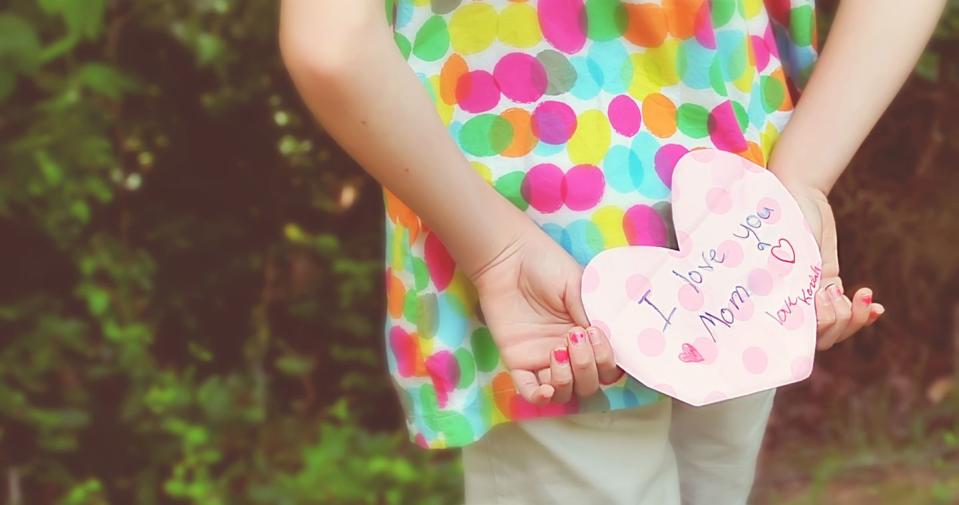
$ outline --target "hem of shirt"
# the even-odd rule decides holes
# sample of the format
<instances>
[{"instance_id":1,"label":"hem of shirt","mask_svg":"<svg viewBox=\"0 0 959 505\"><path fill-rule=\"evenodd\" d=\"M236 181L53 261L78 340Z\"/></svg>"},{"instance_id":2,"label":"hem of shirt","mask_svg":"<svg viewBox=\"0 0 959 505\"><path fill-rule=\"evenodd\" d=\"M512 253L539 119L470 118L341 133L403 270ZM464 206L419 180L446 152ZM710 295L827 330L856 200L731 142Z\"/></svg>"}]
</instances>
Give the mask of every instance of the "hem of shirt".
<instances>
[{"instance_id":1,"label":"hem of shirt","mask_svg":"<svg viewBox=\"0 0 959 505\"><path fill-rule=\"evenodd\" d=\"M427 420L435 421L453 415L462 415L460 411L452 412L440 412L436 415L406 414L407 432L410 441L419 447L430 450L455 449L461 449L479 441L495 427L504 424L536 419L545 419L587 413L607 412L646 407L665 400L669 396L654 390L650 390L656 393L656 399L645 403L621 407L591 410L580 410L576 412L565 412L557 410L556 412L546 412L533 416L518 418L504 418L496 420L486 425L482 431L476 432L469 441L450 444L444 439L436 439L431 442L424 437L417 438L423 434L422 430L412 429L418 420L428 425ZM482 400L478 397L474 401L461 407L461 410L472 406ZM512 389L504 389L498 391L516 391Z\"/></svg>"}]
</instances>

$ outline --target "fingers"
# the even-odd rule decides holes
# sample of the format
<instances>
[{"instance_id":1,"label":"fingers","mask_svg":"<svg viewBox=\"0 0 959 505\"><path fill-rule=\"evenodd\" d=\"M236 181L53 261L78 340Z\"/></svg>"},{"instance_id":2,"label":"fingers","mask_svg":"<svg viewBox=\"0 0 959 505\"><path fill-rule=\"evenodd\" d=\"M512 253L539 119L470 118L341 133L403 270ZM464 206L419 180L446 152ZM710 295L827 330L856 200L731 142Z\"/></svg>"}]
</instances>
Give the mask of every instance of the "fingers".
<instances>
[{"instance_id":1,"label":"fingers","mask_svg":"<svg viewBox=\"0 0 959 505\"><path fill-rule=\"evenodd\" d=\"M586 329L592 349L597 369L599 383L605 385L611 384L615 382L622 376L623 372L616 364L612 347L603 331L598 328L592 326Z\"/></svg>"},{"instance_id":2,"label":"fingers","mask_svg":"<svg viewBox=\"0 0 959 505\"><path fill-rule=\"evenodd\" d=\"M885 307L872 301L873 294L871 289L866 288L858 289L851 300L843 294L839 283L832 283L827 285L816 295L818 341L816 346L820 350L825 350L848 338L863 328L872 324L884 314Z\"/></svg>"},{"instance_id":3,"label":"fingers","mask_svg":"<svg viewBox=\"0 0 959 505\"><path fill-rule=\"evenodd\" d=\"M876 322L885 312L885 307L881 304L877 303L873 303L871 306L868 319L866 325L869 326Z\"/></svg>"},{"instance_id":4,"label":"fingers","mask_svg":"<svg viewBox=\"0 0 959 505\"><path fill-rule=\"evenodd\" d=\"M573 374L574 390L578 396L588 396L594 394L599 388L598 373L592 346L583 327L575 327L567 334L569 356Z\"/></svg>"},{"instance_id":5,"label":"fingers","mask_svg":"<svg viewBox=\"0 0 959 505\"><path fill-rule=\"evenodd\" d=\"M831 296L830 292L834 288L835 284L829 284L818 291L815 297L816 314L817 322L817 347L820 349L825 349L831 346L833 342L824 342L822 335L836 323L836 316L835 311L831 302Z\"/></svg>"},{"instance_id":6,"label":"fingers","mask_svg":"<svg viewBox=\"0 0 959 505\"><path fill-rule=\"evenodd\" d=\"M581 286L582 272L580 269L580 275L571 276L567 283L564 298L566 309L572 319L574 324L582 326L588 325L588 319L581 295Z\"/></svg>"},{"instance_id":7,"label":"fingers","mask_svg":"<svg viewBox=\"0 0 959 505\"><path fill-rule=\"evenodd\" d=\"M570 365L570 359L568 351L566 347L558 347L551 352L550 367L548 370L549 382L555 390L552 400L553 403L566 403L572 398L574 378L572 369Z\"/></svg>"},{"instance_id":8,"label":"fingers","mask_svg":"<svg viewBox=\"0 0 959 505\"><path fill-rule=\"evenodd\" d=\"M838 278L839 274L838 243L838 237L834 215L825 195L820 195L817 202L818 209L821 220L821 240L820 245L822 264L822 274L825 279Z\"/></svg>"},{"instance_id":9,"label":"fingers","mask_svg":"<svg viewBox=\"0 0 959 505\"><path fill-rule=\"evenodd\" d=\"M832 309L833 317L831 324L824 325L820 328L818 344L819 349L827 349L833 346L842 335L851 318L852 305L849 299L844 295L840 284L836 283L823 288L825 300Z\"/></svg>"},{"instance_id":10,"label":"fingers","mask_svg":"<svg viewBox=\"0 0 959 505\"><path fill-rule=\"evenodd\" d=\"M546 384L541 384L534 373L528 370L516 369L512 369L509 373L519 394L530 403L538 406L542 406L548 403L553 396L555 391L552 385Z\"/></svg>"},{"instance_id":11,"label":"fingers","mask_svg":"<svg viewBox=\"0 0 959 505\"><path fill-rule=\"evenodd\" d=\"M851 304L851 315L848 323L842 332L837 338L836 343L841 342L860 330L867 324L870 316L872 301L872 291L867 288L861 288L854 295Z\"/></svg>"}]
</instances>

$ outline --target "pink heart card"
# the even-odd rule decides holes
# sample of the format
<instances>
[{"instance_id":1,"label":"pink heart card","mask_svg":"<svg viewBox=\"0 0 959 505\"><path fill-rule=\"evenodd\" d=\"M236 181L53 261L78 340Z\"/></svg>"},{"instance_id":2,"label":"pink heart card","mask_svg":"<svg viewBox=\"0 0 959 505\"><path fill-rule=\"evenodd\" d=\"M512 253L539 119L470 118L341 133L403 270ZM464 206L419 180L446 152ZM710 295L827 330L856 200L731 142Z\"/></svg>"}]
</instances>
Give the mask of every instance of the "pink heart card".
<instances>
[{"instance_id":1,"label":"pink heart card","mask_svg":"<svg viewBox=\"0 0 959 505\"><path fill-rule=\"evenodd\" d=\"M582 281L582 296L591 324L604 329L611 339L618 366L647 386L692 405L705 405L803 380L811 374L816 340L815 294L821 282L821 259L818 246L795 200L771 172L737 155L713 149L699 149L684 155L677 164L672 179L672 210L679 250L646 246L631 246L608 249L595 256L585 268Z\"/></svg>"}]
</instances>

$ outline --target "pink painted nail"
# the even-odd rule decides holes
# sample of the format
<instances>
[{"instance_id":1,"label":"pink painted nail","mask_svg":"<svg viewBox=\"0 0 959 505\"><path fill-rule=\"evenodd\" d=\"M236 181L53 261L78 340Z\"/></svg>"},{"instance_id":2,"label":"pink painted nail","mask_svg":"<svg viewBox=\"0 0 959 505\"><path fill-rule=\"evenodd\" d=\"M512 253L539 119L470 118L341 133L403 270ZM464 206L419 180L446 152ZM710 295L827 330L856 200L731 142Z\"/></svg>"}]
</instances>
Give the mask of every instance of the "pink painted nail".
<instances>
[{"instance_id":1,"label":"pink painted nail","mask_svg":"<svg viewBox=\"0 0 959 505\"><path fill-rule=\"evenodd\" d=\"M582 331L581 330L577 330L570 333L570 339L571 343L576 344L577 344L581 343L584 339L584 335Z\"/></svg>"},{"instance_id":2,"label":"pink painted nail","mask_svg":"<svg viewBox=\"0 0 959 505\"><path fill-rule=\"evenodd\" d=\"M871 304L873 299L872 294L867 294L862 297L862 299L863 303L867 305Z\"/></svg>"},{"instance_id":3,"label":"pink painted nail","mask_svg":"<svg viewBox=\"0 0 959 505\"><path fill-rule=\"evenodd\" d=\"M564 364L569 361L568 351L564 348L560 348L553 351L554 359L559 363Z\"/></svg>"}]
</instances>

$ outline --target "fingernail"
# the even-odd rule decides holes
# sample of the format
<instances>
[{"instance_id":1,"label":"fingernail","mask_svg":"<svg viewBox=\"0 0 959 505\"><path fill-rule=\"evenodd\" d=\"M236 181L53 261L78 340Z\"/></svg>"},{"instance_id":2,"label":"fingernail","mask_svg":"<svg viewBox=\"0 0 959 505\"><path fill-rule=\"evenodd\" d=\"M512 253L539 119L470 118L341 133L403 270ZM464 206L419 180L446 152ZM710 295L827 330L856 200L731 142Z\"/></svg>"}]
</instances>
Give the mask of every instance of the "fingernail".
<instances>
[{"instance_id":1,"label":"fingernail","mask_svg":"<svg viewBox=\"0 0 959 505\"><path fill-rule=\"evenodd\" d=\"M862 300L865 305L868 305L872 303L873 298L871 293L868 293L862 296Z\"/></svg>"},{"instance_id":2,"label":"fingernail","mask_svg":"<svg viewBox=\"0 0 959 505\"><path fill-rule=\"evenodd\" d=\"M825 296L826 300L830 302L834 300L834 292L835 284L829 284L824 288Z\"/></svg>"},{"instance_id":3,"label":"fingernail","mask_svg":"<svg viewBox=\"0 0 959 505\"><path fill-rule=\"evenodd\" d=\"M585 336L582 330L575 330L570 333L570 342L574 344L579 344L584 340Z\"/></svg>"},{"instance_id":4,"label":"fingernail","mask_svg":"<svg viewBox=\"0 0 959 505\"><path fill-rule=\"evenodd\" d=\"M833 284L831 288L832 299L836 299L840 298L843 294L843 290L842 289L839 285Z\"/></svg>"},{"instance_id":5,"label":"fingernail","mask_svg":"<svg viewBox=\"0 0 959 505\"><path fill-rule=\"evenodd\" d=\"M595 345L599 343L599 339L598 332L595 328L591 327L587 329L587 333L591 344Z\"/></svg>"},{"instance_id":6,"label":"fingernail","mask_svg":"<svg viewBox=\"0 0 959 505\"><path fill-rule=\"evenodd\" d=\"M569 361L569 357L568 352L565 348L558 348L553 351L554 358L557 363L565 364Z\"/></svg>"}]
</instances>

